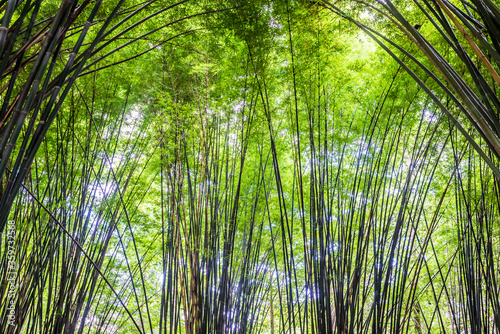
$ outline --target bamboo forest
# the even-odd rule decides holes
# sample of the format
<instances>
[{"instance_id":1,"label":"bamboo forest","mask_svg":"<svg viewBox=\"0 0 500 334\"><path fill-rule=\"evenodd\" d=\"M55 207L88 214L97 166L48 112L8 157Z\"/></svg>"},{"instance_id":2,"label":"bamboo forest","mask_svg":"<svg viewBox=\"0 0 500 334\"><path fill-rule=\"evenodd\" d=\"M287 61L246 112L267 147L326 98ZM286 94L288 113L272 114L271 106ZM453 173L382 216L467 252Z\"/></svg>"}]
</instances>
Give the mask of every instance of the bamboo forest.
<instances>
[{"instance_id":1,"label":"bamboo forest","mask_svg":"<svg viewBox=\"0 0 500 334\"><path fill-rule=\"evenodd\" d=\"M0 0L0 333L50 334L139 333L143 334L316 333L340 334L425 333L500 333L500 0Z\"/></svg>"}]
</instances>

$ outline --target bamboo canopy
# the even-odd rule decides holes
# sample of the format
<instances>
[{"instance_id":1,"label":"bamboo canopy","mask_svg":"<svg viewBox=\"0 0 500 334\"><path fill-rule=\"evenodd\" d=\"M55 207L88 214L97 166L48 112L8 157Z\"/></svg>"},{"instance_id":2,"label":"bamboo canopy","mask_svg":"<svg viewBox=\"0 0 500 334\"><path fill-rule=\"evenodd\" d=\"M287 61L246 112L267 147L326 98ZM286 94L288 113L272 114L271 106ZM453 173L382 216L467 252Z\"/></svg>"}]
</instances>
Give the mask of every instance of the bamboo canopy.
<instances>
[{"instance_id":1,"label":"bamboo canopy","mask_svg":"<svg viewBox=\"0 0 500 334\"><path fill-rule=\"evenodd\" d=\"M240 1L220 0L94 0L0 0L0 333L500 333L500 99L500 4L495 0L273 0Z\"/></svg>"}]
</instances>

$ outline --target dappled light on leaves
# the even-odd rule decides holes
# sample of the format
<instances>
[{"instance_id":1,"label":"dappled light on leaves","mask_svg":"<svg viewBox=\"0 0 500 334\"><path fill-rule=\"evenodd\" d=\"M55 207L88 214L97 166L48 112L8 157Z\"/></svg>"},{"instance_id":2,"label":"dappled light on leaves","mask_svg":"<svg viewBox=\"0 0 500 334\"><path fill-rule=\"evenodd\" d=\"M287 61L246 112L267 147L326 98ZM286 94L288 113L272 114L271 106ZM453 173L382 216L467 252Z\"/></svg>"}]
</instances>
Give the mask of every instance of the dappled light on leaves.
<instances>
[{"instance_id":1,"label":"dappled light on leaves","mask_svg":"<svg viewBox=\"0 0 500 334\"><path fill-rule=\"evenodd\" d=\"M500 103L498 99L500 45L498 5L493 0L334 1L126 0L97 1L5 0L0 3L0 73L0 259L0 333L498 333L500 329L500 224Z\"/></svg>"}]
</instances>

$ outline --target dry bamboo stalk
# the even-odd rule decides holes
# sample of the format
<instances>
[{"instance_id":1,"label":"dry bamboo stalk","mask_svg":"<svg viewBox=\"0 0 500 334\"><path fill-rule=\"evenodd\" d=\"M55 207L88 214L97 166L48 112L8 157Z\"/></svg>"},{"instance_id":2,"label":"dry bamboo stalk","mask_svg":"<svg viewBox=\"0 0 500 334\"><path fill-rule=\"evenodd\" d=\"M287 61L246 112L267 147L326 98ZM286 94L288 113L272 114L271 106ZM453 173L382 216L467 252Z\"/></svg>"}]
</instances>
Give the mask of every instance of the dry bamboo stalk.
<instances>
[{"instance_id":1,"label":"dry bamboo stalk","mask_svg":"<svg viewBox=\"0 0 500 334\"><path fill-rule=\"evenodd\" d=\"M437 0L438 3L443 10L453 22L462 35L466 40L480 60L486 68L498 86L500 86L500 77L499 75L485 56L458 20L450 11L446 5L441 0Z\"/></svg>"}]
</instances>

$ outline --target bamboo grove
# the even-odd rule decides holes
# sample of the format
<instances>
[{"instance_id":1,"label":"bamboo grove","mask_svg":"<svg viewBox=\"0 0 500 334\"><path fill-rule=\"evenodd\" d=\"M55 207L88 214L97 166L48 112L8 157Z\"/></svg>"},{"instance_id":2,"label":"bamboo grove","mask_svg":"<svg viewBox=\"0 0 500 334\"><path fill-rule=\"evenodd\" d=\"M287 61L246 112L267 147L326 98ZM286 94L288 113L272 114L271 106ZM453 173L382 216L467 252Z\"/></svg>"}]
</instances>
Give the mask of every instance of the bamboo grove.
<instances>
[{"instance_id":1,"label":"bamboo grove","mask_svg":"<svg viewBox=\"0 0 500 334\"><path fill-rule=\"evenodd\" d=\"M496 0L347 0L335 1L259 0L255 1L83 0L0 0L0 97L0 333L500 333L500 133L498 87L500 83L500 8Z\"/></svg>"}]
</instances>

